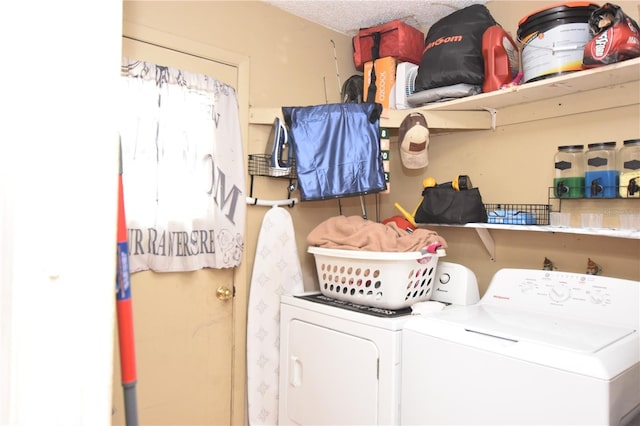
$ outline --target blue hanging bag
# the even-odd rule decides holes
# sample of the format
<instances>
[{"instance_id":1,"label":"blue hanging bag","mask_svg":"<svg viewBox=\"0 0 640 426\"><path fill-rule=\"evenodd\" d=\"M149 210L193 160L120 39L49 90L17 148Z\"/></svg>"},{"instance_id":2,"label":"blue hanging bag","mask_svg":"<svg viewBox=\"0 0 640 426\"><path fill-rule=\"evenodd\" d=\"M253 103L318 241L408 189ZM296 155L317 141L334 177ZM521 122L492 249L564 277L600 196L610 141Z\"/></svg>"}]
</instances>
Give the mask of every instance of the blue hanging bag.
<instances>
[{"instance_id":1,"label":"blue hanging bag","mask_svg":"<svg viewBox=\"0 0 640 426\"><path fill-rule=\"evenodd\" d=\"M302 201L318 200L363 195L384 191L386 187L380 144L379 118L382 111L382 105L374 103L342 103L303 107L282 107L284 119L289 129L290 144L295 158L296 171Z\"/></svg>"}]
</instances>

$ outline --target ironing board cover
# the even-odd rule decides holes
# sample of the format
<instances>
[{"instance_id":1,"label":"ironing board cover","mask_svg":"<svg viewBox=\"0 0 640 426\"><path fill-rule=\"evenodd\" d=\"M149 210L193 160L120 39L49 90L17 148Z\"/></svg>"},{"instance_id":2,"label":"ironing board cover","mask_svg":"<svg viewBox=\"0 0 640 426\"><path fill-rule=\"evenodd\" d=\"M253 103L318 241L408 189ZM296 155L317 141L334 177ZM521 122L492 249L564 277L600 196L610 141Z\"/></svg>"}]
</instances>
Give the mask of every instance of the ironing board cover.
<instances>
[{"instance_id":1,"label":"ironing board cover","mask_svg":"<svg viewBox=\"0 0 640 426\"><path fill-rule=\"evenodd\" d=\"M386 189L380 143L379 119L382 108L380 104L370 103L342 103L303 107L282 107L283 115L289 130L290 141L296 163L296 169L301 197L303 201L362 195L379 192Z\"/></svg>"},{"instance_id":2,"label":"ironing board cover","mask_svg":"<svg viewBox=\"0 0 640 426\"><path fill-rule=\"evenodd\" d=\"M247 326L247 383L249 424L253 426L258 425L278 425L279 363L280 317L280 296L300 294L304 291L300 264L296 244L293 225L290 214L283 208L273 207L265 214L258 238L255 258L250 287Z\"/></svg>"}]
</instances>

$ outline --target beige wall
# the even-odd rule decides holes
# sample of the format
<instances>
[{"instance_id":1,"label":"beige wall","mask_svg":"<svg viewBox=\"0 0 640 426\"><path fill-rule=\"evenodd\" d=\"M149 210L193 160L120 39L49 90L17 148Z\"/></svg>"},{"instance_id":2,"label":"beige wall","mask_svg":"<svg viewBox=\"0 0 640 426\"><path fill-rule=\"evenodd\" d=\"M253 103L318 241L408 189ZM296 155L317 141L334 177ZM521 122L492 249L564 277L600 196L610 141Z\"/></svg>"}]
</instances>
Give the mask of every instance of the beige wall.
<instances>
[{"instance_id":1,"label":"beige wall","mask_svg":"<svg viewBox=\"0 0 640 426\"><path fill-rule=\"evenodd\" d=\"M341 83L355 72L351 57L351 39L287 14L261 2L245 1L221 2L124 2L125 19L251 57L249 99L252 107L272 107L319 104L339 101L339 87L334 59L334 42ZM430 165L426 170L410 171L402 168L397 155L397 130L392 131L391 195L380 195L380 220L395 214L394 201L413 208L420 197L422 177L432 176L441 182L450 180L458 174L470 175L475 186L480 186L485 202L516 203L545 203L553 175L553 156L558 145L616 140L640 137L639 106L635 106L499 128L495 131L472 131L433 135L430 144ZM483 293L494 271L504 267L540 269L545 256L553 260L560 269L573 272L585 272L588 256L598 262L609 276L640 280L640 240L531 232L491 231L496 243L496 261L492 262L473 229L435 227L449 242L448 261L462 263L470 267L477 275ZM294 220L306 289L316 288L313 258L306 253L306 235L322 220L338 214L338 201L302 203L289 210ZM499 2L488 3L493 15L509 32L515 33L518 20L530 12L555 2ZM238 279L237 286L248 286L257 237L266 207L249 207L245 259L249 263L247 277ZM255 177L253 195L258 198L281 199L287 196L288 180ZM265 152L269 126L250 125L245 154ZM609 220L622 211L638 211L638 201L603 201L586 207L604 211ZM360 215L360 204L357 198L342 201L344 215ZM638 2L618 2L632 17L638 18ZM373 196L366 197L369 219L376 219ZM243 349L244 336L235 336L238 349ZM237 389L243 390L242 377L237 377Z\"/></svg>"},{"instance_id":2,"label":"beige wall","mask_svg":"<svg viewBox=\"0 0 640 426\"><path fill-rule=\"evenodd\" d=\"M333 45L335 41L341 82L356 72L352 63L350 37L336 33L258 2L225 2L150 2L125 2L125 20L134 17L137 22L240 53L251 57L250 102L251 107L278 107L288 105L308 105L339 101L339 88L336 76ZM481 190L486 203L547 203L547 189L553 178L552 159L558 145L574 143L586 144L606 140L622 140L640 136L638 106L504 127L494 131L480 131L433 135L430 146L430 166L419 172L403 169L399 161L392 161L391 194L380 196L380 219L395 215L394 202L413 207L418 200L422 178L431 175L441 182L450 180L458 174L467 174ZM476 272L484 289L494 272L501 267L539 268L546 255L565 271L583 272L588 256L599 262L610 276L640 279L640 268L621 260L617 252L632 254L640 252L640 242L634 240L553 234L540 235L529 232L492 232L496 240L497 262L490 262L487 254L472 230L437 228L452 243L447 260L466 264ZM306 288L313 290L315 277L313 258L305 253L306 247L305 237L320 221L339 212L337 201L303 203L290 210L295 222L299 250L304 269ZM492 1L488 6L496 20L508 31L515 35L518 21L531 12L555 3L547 1ZM260 198L286 198L288 180L255 177L253 195ZM265 152L268 126L251 125L246 154ZM637 209L633 201L613 202L604 201L594 208L603 209L612 222L618 212ZM249 209L248 235L257 235L265 208L253 207ZM343 214L361 214L359 199L343 201ZM638 2L616 2L634 19L638 18ZM526 250L531 239L542 239L544 250ZM248 261L254 258L255 242L248 238L246 252ZM374 196L366 197L369 217L375 219ZM579 249L593 239L595 246L608 248L591 252ZM513 250L507 249L512 244L521 247L522 257L513 257ZM396 131L392 129L392 154L397 154ZM458 238L465 238L464 251L456 247ZM157 8L176 9L170 13L157 13ZM576 258L566 254L574 250L583 254ZM560 253L554 252L554 247L564 247ZM156 13L144 13L154 7ZM256 30L265 26L270 30Z\"/></svg>"},{"instance_id":3,"label":"beige wall","mask_svg":"<svg viewBox=\"0 0 640 426\"><path fill-rule=\"evenodd\" d=\"M432 176L441 182L450 180L458 174L467 174L481 190L485 203L547 203L547 190L553 180L553 158L558 145L579 144L616 140L620 147L623 140L640 137L640 105L634 106L503 127L493 131L462 132L433 136L430 145L430 165L421 176ZM529 232L491 231L496 244L496 262L491 262L487 253L473 230L439 227L438 231L446 238L450 245L447 260L468 265L477 275L483 293L491 277L500 268L508 267L540 269L545 256L551 259L559 269L572 272L585 272L588 256L601 265L606 276L640 280L640 240L601 238L590 236ZM529 13L558 2L494 1L487 4L494 17L510 34L516 35L518 21ZM606 225L617 226L617 214L627 212L640 212L637 200L596 201L566 204L561 207L574 211L603 211ZM628 2L617 2L633 19L638 19L640 1ZM420 179L402 177L402 187L412 187L418 194ZM394 178L403 174L397 163L392 171ZM578 226L577 214L573 214L573 224ZM415 202L406 201L407 205L415 206Z\"/></svg>"},{"instance_id":4,"label":"beige wall","mask_svg":"<svg viewBox=\"0 0 640 426\"><path fill-rule=\"evenodd\" d=\"M413 208L420 198L421 182L424 177L433 176L439 182L449 181L459 174L470 175L475 186L480 186L485 203L521 203L546 204L553 177L553 158L558 145L581 144L613 140L621 144L623 140L640 137L640 104L635 106L509 126L501 127L494 131L474 131L432 135L430 146L430 164L426 169L417 171L404 169L399 160L396 129L392 129L391 194L380 195L380 220L399 213L393 206L394 202ZM640 280L640 241L615 238L599 238L591 236L530 232L490 231L496 243L496 262L490 261L488 254L474 230L445 227L432 227L450 242L447 261L465 264L477 274L482 294L497 269L507 267L540 269L545 257L551 258L559 269L572 272L585 272L589 256L603 267L604 274L614 277ZM314 264L312 256L305 253L306 247L305 237L321 219L338 214L337 201L303 203L292 210L298 236L298 246L305 274L305 288L316 289ZM494 1L487 4L494 18L508 31L515 36L519 20L531 12L558 3L551 1ZM617 214L628 212L640 212L640 207L635 200L608 201L598 200L598 202L563 205L563 210L582 211L604 211L605 225L617 226ZM352 199L343 201L343 215L360 214L359 199ZM638 19L640 2L617 2L633 19ZM370 220L375 218L374 197L368 196L366 200ZM266 185L280 187L279 195L284 194L284 184L268 181ZM253 135L263 135L266 130L252 125ZM349 45L344 55L350 55ZM262 105L258 106L280 106L281 104ZM322 103L321 98L311 103ZM263 142L257 139L255 147ZM574 226L578 216L574 213Z\"/></svg>"}]
</instances>

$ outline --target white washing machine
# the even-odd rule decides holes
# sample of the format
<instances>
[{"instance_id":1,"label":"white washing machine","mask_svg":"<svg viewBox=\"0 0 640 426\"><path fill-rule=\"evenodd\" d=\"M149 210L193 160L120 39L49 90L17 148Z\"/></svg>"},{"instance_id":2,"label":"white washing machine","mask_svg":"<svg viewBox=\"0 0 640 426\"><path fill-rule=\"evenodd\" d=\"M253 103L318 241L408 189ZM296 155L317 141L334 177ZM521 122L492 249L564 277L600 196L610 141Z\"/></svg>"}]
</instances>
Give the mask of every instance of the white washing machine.
<instances>
[{"instance_id":1,"label":"white washing machine","mask_svg":"<svg viewBox=\"0 0 640 426\"><path fill-rule=\"evenodd\" d=\"M470 425L474 424L597 425L629 424L637 421L640 408L640 282L605 277L549 271L506 269L495 274L486 293L477 305L458 307L407 320L402 333L401 424Z\"/></svg>"},{"instance_id":2,"label":"white washing machine","mask_svg":"<svg viewBox=\"0 0 640 426\"><path fill-rule=\"evenodd\" d=\"M399 400L401 365L401 329L411 315L410 307L397 312L378 308L370 308L334 300L316 293L297 296L283 296L281 300L279 411L279 425L397 425L399 421ZM434 289L434 297L446 303L475 303L479 299L474 273L460 265L439 261ZM389 313L396 316L380 316Z\"/></svg>"}]
</instances>

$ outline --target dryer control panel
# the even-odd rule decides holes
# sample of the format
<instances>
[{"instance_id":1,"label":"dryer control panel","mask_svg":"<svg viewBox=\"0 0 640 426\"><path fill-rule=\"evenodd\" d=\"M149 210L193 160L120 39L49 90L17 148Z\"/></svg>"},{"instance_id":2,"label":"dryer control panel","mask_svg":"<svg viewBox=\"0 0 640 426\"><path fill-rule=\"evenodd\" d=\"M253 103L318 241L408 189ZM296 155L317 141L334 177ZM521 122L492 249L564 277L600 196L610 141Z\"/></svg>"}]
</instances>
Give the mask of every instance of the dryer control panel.
<instances>
[{"instance_id":1,"label":"dryer control panel","mask_svg":"<svg viewBox=\"0 0 640 426\"><path fill-rule=\"evenodd\" d=\"M640 328L640 282L600 276L556 271L528 270L524 269L503 269L496 273L480 303L538 311L588 320L601 320L606 323L628 326L636 328Z\"/></svg>"},{"instance_id":2,"label":"dryer control panel","mask_svg":"<svg viewBox=\"0 0 640 426\"><path fill-rule=\"evenodd\" d=\"M477 280L475 274L468 268L460 264L442 261L438 261L436 273L436 280L431 298L431 300L457 305L470 305L479 302L479 292Z\"/></svg>"}]
</instances>

